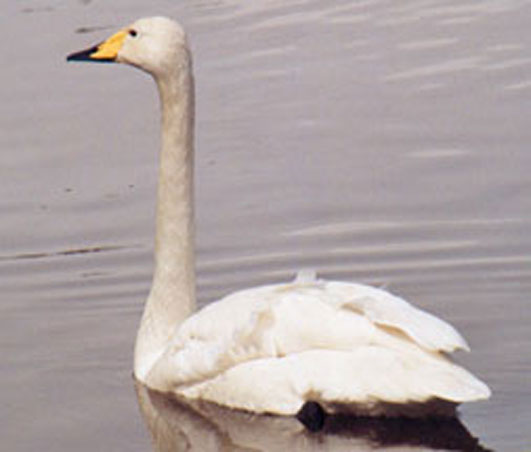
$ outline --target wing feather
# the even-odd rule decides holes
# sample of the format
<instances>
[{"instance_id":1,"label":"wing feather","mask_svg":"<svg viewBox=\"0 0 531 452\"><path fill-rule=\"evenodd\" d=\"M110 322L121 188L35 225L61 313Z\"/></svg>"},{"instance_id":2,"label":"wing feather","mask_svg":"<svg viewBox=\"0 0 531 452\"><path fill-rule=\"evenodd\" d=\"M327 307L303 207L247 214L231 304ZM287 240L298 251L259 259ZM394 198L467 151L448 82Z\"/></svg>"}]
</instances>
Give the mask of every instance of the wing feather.
<instances>
[{"instance_id":1,"label":"wing feather","mask_svg":"<svg viewBox=\"0 0 531 452\"><path fill-rule=\"evenodd\" d=\"M163 390L172 390L209 381L236 367L256 360L287 357L304 352L324 350L338 352L355 352L359 348L374 345L393 348L405 347L422 356L422 348L431 352L449 352L459 348L468 349L466 342L452 326L428 313L415 308L404 300L385 291L364 285L316 280L277 285L265 286L238 292L208 306L185 321L178 330L171 344L154 367L150 376L151 386ZM379 326L389 326L400 330L406 335L402 341L386 334ZM160 385L154 384L160 374Z\"/></svg>"},{"instance_id":2,"label":"wing feather","mask_svg":"<svg viewBox=\"0 0 531 452\"><path fill-rule=\"evenodd\" d=\"M427 350L434 351L452 352L460 349L469 351L469 347L464 339L453 326L429 313L416 308L401 298L386 291L365 285L336 282L329 282L326 289L337 296L332 297L345 309L351 309L361 313L376 324L396 328L403 332L414 341Z\"/></svg>"}]
</instances>

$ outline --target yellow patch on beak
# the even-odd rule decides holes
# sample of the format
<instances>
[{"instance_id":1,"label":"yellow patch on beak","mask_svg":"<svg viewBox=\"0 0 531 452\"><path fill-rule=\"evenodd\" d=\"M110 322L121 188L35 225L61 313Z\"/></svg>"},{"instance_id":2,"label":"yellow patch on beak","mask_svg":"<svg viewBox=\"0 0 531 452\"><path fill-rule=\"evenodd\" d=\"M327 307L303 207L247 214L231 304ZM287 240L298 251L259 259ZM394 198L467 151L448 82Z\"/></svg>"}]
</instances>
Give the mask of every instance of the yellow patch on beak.
<instances>
[{"instance_id":1,"label":"yellow patch on beak","mask_svg":"<svg viewBox=\"0 0 531 452\"><path fill-rule=\"evenodd\" d=\"M90 59L101 60L114 60L122 46L124 41L128 34L128 31L123 30L116 33L110 37L105 41L98 45L95 52L90 54Z\"/></svg>"}]
</instances>

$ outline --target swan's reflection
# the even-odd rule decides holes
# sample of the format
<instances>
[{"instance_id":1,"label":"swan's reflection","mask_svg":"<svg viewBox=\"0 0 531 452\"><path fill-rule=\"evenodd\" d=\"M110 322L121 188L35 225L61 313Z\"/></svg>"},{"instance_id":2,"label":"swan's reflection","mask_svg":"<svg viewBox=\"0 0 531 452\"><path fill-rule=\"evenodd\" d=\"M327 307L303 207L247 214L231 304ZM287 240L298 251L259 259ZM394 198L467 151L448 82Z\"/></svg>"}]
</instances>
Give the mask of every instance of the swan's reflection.
<instances>
[{"instance_id":1,"label":"swan's reflection","mask_svg":"<svg viewBox=\"0 0 531 452\"><path fill-rule=\"evenodd\" d=\"M184 401L150 390L136 381L135 386L140 408L146 424L151 434L154 451L159 452L192 451L196 452L263 451L271 452L280 451L394 451L406 452L435 450L486 451L458 420L406 420L402 419L386 420L362 418L329 417L322 432L310 434L295 418L257 415L226 409L209 403Z\"/></svg>"}]
</instances>

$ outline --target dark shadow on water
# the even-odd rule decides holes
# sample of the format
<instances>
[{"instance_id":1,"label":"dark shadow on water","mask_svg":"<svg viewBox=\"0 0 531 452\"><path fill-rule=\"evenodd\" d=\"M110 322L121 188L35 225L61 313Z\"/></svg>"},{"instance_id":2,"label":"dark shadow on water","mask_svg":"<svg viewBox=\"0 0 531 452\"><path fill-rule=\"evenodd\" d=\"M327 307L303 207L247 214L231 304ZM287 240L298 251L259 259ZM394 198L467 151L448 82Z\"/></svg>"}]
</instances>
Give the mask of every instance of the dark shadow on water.
<instances>
[{"instance_id":1,"label":"dark shadow on water","mask_svg":"<svg viewBox=\"0 0 531 452\"><path fill-rule=\"evenodd\" d=\"M228 409L204 402L186 401L150 390L135 381L135 387L141 412L152 439L153 450L157 452L182 451L239 451L352 451L387 451L397 447L402 451L427 451L444 450L488 452L458 419L425 419L417 420L400 418L386 419L340 416L328 416L320 432L309 432L296 418L252 414Z\"/></svg>"},{"instance_id":2,"label":"dark shadow on water","mask_svg":"<svg viewBox=\"0 0 531 452\"><path fill-rule=\"evenodd\" d=\"M479 440L472 435L458 418L429 418L419 419L397 418L384 419L372 418L358 418L339 416L335 416L326 421L323 431L327 434L337 434L349 437L364 437L381 446L392 446L403 445L427 447L436 450L455 450L485 452L492 452L479 444Z\"/></svg>"}]
</instances>

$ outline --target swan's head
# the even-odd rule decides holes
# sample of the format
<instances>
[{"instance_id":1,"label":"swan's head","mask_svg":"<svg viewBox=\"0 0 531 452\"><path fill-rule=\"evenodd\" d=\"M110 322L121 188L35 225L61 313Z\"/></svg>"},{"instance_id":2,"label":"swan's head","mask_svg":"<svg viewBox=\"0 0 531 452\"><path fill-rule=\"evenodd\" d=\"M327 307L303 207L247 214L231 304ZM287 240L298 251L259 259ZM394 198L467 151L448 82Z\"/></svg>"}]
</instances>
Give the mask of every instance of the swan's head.
<instances>
[{"instance_id":1,"label":"swan's head","mask_svg":"<svg viewBox=\"0 0 531 452\"><path fill-rule=\"evenodd\" d=\"M153 17L140 19L119 31L104 41L86 50L74 53L67 57L67 61L119 62L129 64L139 68L157 77L161 77L178 69L180 65L189 63L189 54L186 36L184 30L176 21L163 17Z\"/></svg>"}]
</instances>

